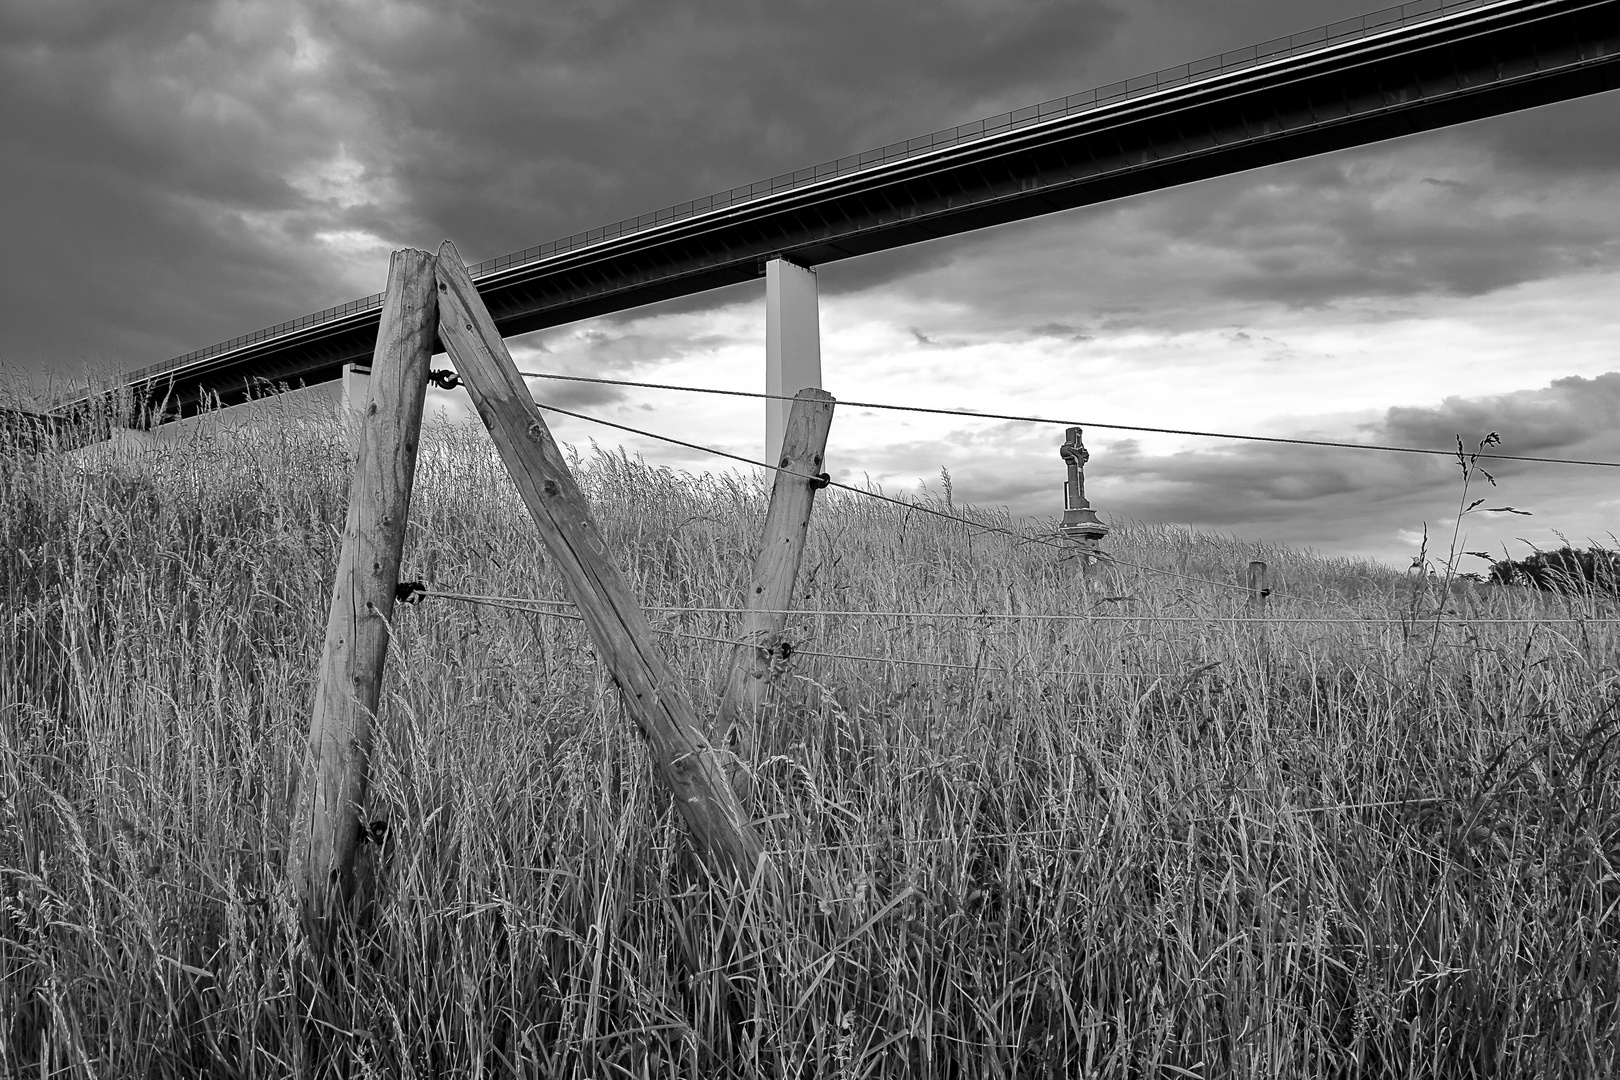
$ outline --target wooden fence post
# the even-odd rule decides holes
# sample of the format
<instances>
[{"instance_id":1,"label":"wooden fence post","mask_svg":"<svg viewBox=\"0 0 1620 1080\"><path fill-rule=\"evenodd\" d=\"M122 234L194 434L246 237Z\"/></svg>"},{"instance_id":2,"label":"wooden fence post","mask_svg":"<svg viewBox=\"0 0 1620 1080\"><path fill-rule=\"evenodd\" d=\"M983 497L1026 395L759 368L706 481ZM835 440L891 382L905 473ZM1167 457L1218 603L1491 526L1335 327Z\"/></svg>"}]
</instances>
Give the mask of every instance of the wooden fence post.
<instances>
[{"instance_id":1,"label":"wooden fence post","mask_svg":"<svg viewBox=\"0 0 1620 1080\"><path fill-rule=\"evenodd\" d=\"M716 730L726 734L736 731L744 759L752 760L756 752L757 714L770 683L773 657L780 655L787 615L805 546L815 491L825 485L822 470L826 444L835 405L834 397L822 390L811 388L796 393L784 432L778 466L749 591L740 638L750 644L735 649L726 688L717 715Z\"/></svg>"},{"instance_id":2,"label":"wooden fence post","mask_svg":"<svg viewBox=\"0 0 1620 1080\"><path fill-rule=\"evenodd\" d=\"M1271 592L1268 582L1267 566L1265 562L1256 560L1249 563L1247 575L1247 584L1249 592L1247 607L1250 615L1261 615L1265 613L1268 598Z\"/></svg>"},{"instance_id":3,"label":"wooden fence post","mask_svg":"<svg viewBox=\"0 0 1620 1080\"><path fill-rule=\"evenodd\" d=\"M370 396L360 427L359 446L310 728L309 751L298 788L288 870L307 915L320 925L345 912L353 893L356 850L360 839L360 814L367 793L373 722L378 703L413 481L429 366L434 349L437 318L433 255L425 251L404 250L393 252L373 360Z\"/></svg>"},{"instance_id":4,"label":"wooden fence post","mask_svg":"<svg viewBox=\"0 0 1620 1080\"><path fill-rule=\"evenodd\" d=\"M600 530L453 245L447 241L438 255L439 335L454 363L581 615L600 657L623 694L626 705L648 741L657 772L670 789L699 851L712 866L748 881L757 869L774 882L769 866L762 867L763 846L729 784L721 761L697 724L695 710L680 690L678 679L654 644L652 629L614 561L608 556Z\"/></svg>"}]
</instances>

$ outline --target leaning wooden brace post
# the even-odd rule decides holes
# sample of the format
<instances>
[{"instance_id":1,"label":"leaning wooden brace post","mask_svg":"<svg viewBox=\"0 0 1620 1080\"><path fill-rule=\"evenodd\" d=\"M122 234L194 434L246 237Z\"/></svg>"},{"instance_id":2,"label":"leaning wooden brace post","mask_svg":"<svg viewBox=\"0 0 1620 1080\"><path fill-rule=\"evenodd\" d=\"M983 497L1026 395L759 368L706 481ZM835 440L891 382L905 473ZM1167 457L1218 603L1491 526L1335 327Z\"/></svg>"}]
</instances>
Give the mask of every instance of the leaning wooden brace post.
<instances>
[{"instance_id":1,"label":"leaning wooden brace post","mask_svg":"<svg viewBox=\"0 0 1620 1080\"><path fill-rule=\"evenodd\" d=\"M805 546L815 491L827 484L822 468L835 400L823 390L808 387L795 395L783 436L780 457L746 605L740 639L749 644L736 648L727 684L717 716L716 729L729 736L735 731L742 758L751 762L756 753L757 716L769 686L773 660L785 655L783 632Z\"/></svg>"},{"instance_id":2,"label":"leaning wooden brace post","mask_svg":"<svg viewBox=\"0 0 1620 1080\"><path fill-rule=\"evenodd\" d=\"M308 754L298 787L288 873L300 895L306 914L322 924L345 912L353 891L361 812L367 793L373 722L378 704L411 495L427 379L437 328L434 256L421 250L394 251L373 359L369 401L361 419L358 451L311 722Z\"/></svg>"},{"instance_id":3,"label":"leaning wooden brace post","mask_svg":"<svg viewBox=\"0 0 1620 1080\"><path fill-rule=\"evenodd\" d=\"M695 711L679 688L678 679L655 646L651 627L605 547L600 530L456 251L447 241L438 255L439 334L524 501L580 613L600 657L624 695L627 706L650 745L655 768L670 790L699 850L712 867L748 880L761 868L763 849L728 781L720 760L697 724Z\"/></svg>"}]
</instances>

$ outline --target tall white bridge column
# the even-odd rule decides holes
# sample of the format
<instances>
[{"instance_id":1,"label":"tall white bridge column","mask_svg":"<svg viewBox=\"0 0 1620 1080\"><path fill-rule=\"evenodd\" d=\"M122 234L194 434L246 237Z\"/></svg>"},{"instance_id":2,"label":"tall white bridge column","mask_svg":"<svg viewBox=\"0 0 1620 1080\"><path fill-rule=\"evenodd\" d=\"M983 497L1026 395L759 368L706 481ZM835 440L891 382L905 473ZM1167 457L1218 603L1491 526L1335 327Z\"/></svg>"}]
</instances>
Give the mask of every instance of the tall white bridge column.
<instances>
[{"instance_id":1,"label":"tall white bridge column","mask_svg":"<svg viewBox=\"0 0 1620 1080\"><path fill-rule=\"evenodd\" d=\"M358 421L369 405L370 367L368 363L347 363L342 366L341 403L342 414L351 421Z\"/></svg>"},{"instance_id":2,"label":"tall white bridge column","mask_svg":"<svg viewBox=\"0 0 1620 1080\"><path fill-rule=\"evenodd\" d=\"M350 457L355 458L359 451L359 440L365 413L369 405L371 369L368 362L344 364L342 370L340 415L348 427Z\"/></svg>"},{"instance_id":3,"label":"tall white bridge column","mask_svg":"<svg viewBox=\"0 0 1620 1080\"><path fill-rule=\"evenodd\" d=\"M814 270L780 258L774 258L766 263L766 393L791 397L801 389L822 386L817 279ZM765 460L774 463L779 461L791 400L768 400L766 404Z\"/></svg>"}]
</instances>

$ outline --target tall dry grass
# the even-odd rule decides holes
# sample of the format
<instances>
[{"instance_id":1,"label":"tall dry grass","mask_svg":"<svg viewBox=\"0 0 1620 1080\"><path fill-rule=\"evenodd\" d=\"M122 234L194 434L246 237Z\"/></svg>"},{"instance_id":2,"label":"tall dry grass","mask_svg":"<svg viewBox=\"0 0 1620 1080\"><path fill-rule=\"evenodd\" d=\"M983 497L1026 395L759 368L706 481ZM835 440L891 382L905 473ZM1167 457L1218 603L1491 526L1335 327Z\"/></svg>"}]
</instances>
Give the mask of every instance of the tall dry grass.
<instances>
[{"instance_id":1,"label":"tall dry grass","mask_svg":"<svg viewBox=\"0 0 1620 1080\"><path fill-rule=\"evenodd\" d=\"M368 818L388 823L364 858L371 903L338 968L316 975L282 874L292 786L303 745L349 473L342 435L328 419L292 415L248 431L209 430L128 458L87 463L11 449L0 463L0 1073L23 1076L1615 1076L1620 807L1615 627L1535 620L1607 613L1598 599L1408 581L1377 566L1126 522L1107 541L1122 561L1236 584L1251 557L1267 559L1278 591L1332 602L1273 601L1271 624L1241 623L1242 593L1123 567L1080 573L1049 548L837 492L818 504L798 602L808 608L959 612L982 618L796 616L802 648L765 721L750 802L786 879L817 886L783 908L703 874L652 775L641 743L576 622L437 599L397 612ZM577 465L613 548L648 606L737 606L767 489L757 477L691 478L596 450ZM436 427L425 442L404 570L444 591L560 597L535 533L480 432ZM663 639L701 713L717 704L728 649L687 635ZM728 615L656 613L657 627L722 639L735 631ZM1131 618L1070 623L998 620L999 612L1104 614ZM817 651L959 665L948 669L828 658ZM1462 616L1524 619L1513 625L1428 620L1440 605ZM1004 516L954 508L1018 532Z\"/></svg>"}]
</instances>

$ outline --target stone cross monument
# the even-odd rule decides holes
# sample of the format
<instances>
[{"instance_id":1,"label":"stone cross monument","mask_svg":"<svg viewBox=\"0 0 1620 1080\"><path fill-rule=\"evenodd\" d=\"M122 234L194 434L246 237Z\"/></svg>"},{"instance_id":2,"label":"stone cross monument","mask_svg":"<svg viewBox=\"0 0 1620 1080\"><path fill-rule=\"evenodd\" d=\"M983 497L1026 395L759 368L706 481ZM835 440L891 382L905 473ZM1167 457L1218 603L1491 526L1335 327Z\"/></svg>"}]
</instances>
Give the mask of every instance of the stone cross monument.
<instances>
[{"instance_id":1,"label":"stone cross monument","mask_svg":"<svg viewBox=\"0 0 1620 1080\"><path fill-rule=\"evenodd\" d=\"M1109 526L1100 521L1085 495L1084 484L1084 467L1090 456L1082 441L1082 427L1071 427L1066 430L1066 440L1059 452L1067 467L1067 477L1064 488L1064 515L1058 531L1061 536L1089 555L1099 552L1101 539L1110 531Z\"/></svg>"}]
</instances>

